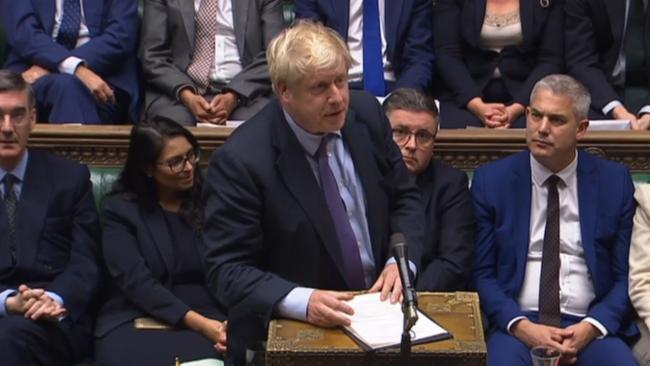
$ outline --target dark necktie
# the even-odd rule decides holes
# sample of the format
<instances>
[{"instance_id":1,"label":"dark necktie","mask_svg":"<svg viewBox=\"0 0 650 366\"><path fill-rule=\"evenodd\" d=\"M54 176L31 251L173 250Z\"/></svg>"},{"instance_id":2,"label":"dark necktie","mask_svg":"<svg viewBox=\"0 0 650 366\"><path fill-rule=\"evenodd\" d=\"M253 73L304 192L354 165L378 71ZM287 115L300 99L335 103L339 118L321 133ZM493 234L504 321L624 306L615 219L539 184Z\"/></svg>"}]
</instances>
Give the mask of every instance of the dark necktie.
<instances>
[{"instance_id":1,"label":"dark necktie","mask_svg":"<svg viewBox=\"0 0 650 366\"><path fill-rule=\"evenodd\" d=\"M545 181L548 189L547 216L543 246L542 265L540 280L539 303L539 322L547 325L559 327L561 325L560 302L559 274L560 264L560 222L559 197L557 185L560 180L556 175L552 175Z\"/></svg>"},{"instance_id":2,"label":"dark necktie","mask_svg":"<svg viewBox=\"0 0 650 366\"><path fill-rule=\"evenodd\" d=\"M197 91L201 94L205 93L209 84L209 74L214 62L215 48L215 35L217 31L217 24L216 17L218 6L217 0L201 0L198 11L195 16L194 50L192 56L192 60L187 69L187 73L197 86Z\"/></svg>"},{"instance_id":3,"label":"dark necktie","mask_svg":"<svg viewBox=\"0 0 650 366\"><path fill-rule=\"evenodd\" d=\"M646 9L645 11L643 0L629 0L629 7L624 46L625 48L625 104L629 108L631 113L636 113L642 106L646 104L648 95L648 72L647 68L648 62L646 58L647 53L645 47L646 42L645 37Z\"/></svg>"},{"instance_id":4,"label":"dark necktie","mask_svg":"<svg viewBox=\"0 0 650 366\"><path fill-rule=\"evenodd\" d=\"M56 40L58 43L70 50L75 48L78 39L81 21L81 17L80 0L64 0L63 7L63 13L59 30Z\"/></svg>"},{"instance_id":5,"label":"dark necktie","mask_svg":"<svg viewBox=\"0 0 650 366\"><path fill-rule=\"evenodd\" d=\"M15 263L16 243L16 221L17 201L17 197L14 189L14 185L17 179L14 175L7 173L3 179L4 189L4 200L8 223L9 233L8 231L9 246L12 258L12 263Z\"/></svg>"},{"instance_id":6,"label":"dark necktie","mask_svg":"<svg viewBox=\"0 0 650 366\"><path fill-rule=\"evenodd\" d=\"M330 168L328 161L327 145L328 137L323 137L317 153L318 157L319 176L322 189L324 193L328 208L334 224L341 251L347 281L352 290L366 289L359 248L342 199L338 187L336 180Z\"/></svg>"},{"instance_id":7,"label":"dark necktie","mask_svg":"<svg viewBox=\"0 0 650 366\"><path fill-rule=\"evenodd\" d=\"M379 9L378 0L363 0L363 35L362 39L363 51L363 81L364 89L372 93L377 96L385 96L385 87L383 69L382 47L380 26Z\"/></svg>"}]
</instances>

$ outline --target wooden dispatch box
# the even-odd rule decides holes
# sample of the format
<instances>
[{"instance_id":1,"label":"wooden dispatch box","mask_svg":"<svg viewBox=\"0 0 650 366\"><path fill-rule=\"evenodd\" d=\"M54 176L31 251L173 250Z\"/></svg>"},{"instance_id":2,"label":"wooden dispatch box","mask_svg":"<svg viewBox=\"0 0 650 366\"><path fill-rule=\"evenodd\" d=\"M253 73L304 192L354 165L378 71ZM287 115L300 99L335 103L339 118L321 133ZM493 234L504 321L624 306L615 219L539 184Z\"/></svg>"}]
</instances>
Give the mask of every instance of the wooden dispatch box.
<instances>
[{"instance_id":1,"label":"wooden dispatch box","mask_svg":"<svg viewBox=\"0 0 650 366\"><path fill-rule=\"evenodd\" d=\"M341 329L324 329L302 322L280 319L270 322L266 356L266 366L275 366L312 365L316 366L399 365L399 347L390 348L366 353L347 335ZM439 293L423 293L418 294L419 308L452 334L453 338L446 340L412 346L412 365L459 366L486 366L486 350L478 294L471 292Z\"/></svg>"}]
</instances>

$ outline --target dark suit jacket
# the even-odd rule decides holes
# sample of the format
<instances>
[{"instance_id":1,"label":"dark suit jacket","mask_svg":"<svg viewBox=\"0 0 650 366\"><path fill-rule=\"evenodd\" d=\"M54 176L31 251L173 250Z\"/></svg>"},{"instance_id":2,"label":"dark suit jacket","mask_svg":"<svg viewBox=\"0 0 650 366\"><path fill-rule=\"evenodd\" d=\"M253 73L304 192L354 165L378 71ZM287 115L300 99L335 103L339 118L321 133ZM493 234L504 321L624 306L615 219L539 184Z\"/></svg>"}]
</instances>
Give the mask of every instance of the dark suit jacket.
<instances>
[{"instance_id":1,"label":"dark suit jacket","mask_svg":"<svg viewBox=\"0 0 650 366\"><path fill-rule=\"evenodd\" d=\"M531 197L532 192L530 160L530 153L525 151L476 169L472 183L472 190L478 227L476 244L474 278L483 308L490 322L506 333L507 323L517 316L526 316L519 307L517 300L523 283L529 243ZM587 316L596 319L613 335L633 335L638 331L630 320L633 312L628 295L628 259L632 220L635 210L634 187L627 167L579 151L577 175L581 235L585 259L595 291L595 298L589 306ZM504 187L513 190L504 195Z\"/></svg>"},{"instance_id":2,"label":"dark suit jacket","mask_svg":"<svg viewBox=\"0 0 650 366\"><path fill-rule=\"evenodd\" d=\"M566 3L566 56L567 68L572 75L587 87L591 95L592 106L601 111L609 102L621 99L613 86L612 73L623 44L625 22L626 0L613 1L605 0L571 0ZM647 20L645 30L646 51L650 52L650 25ZM650 80L650 68L648 68L648 80ZM638 111L629 111L633 114ZM647 103L650 104L650 98Z\"/></svg>"},{"instance_id":3,"label":"dark suit jacket","mask_svg":"<svg viewBox=\"0 0 650 366\"><path fill-rule=\"evenodd\" d=\"M249 347L256 339L265 338L264 328L276 303L297 286L336 290L350 290L344 279L341 252L325 199L300 144L285 119L279 101L273 100L267 107L236 130L228 140L213 156L207 173L206 186L207 202L204 238L207 248L209 286L229 311L229 357L240 356L243 341ZM393 140L387 119L376 99L367 93L352 91L351 105L342 134L364 188L367 218L377 274L382 270L389 255L389 236L395 232L403 232L408 239L410 259L419 266L422 225L422 212L416 187Z\"/></svg>"},{"instance_id":4,"label":"dark suit jacket","mask_svg":"<svg viewBox=\"0 0 650 366\"><path fill-rule=\"evenodd\" d=\"M161 94L175 99L179 87L187 85L194 87L194 83L185 72L192 59L192 53L194 49L195 13L193 0L145 0L140 48L139 52L146 83L146 108ZM243 70L232 79L227 88L233 90L246 99L252 99L259 95L269 94L272 90L266 61L265 50L270 41L281 31L284 25L283 16L283 0L238 0L232 2L234 29L236 41Z\"/></svg>"},{"instance_id":5,"label":"dark suit jacket","mask_svg":"<svg viewBox=\"0 0 650 366\"><path fill-rule=\"evenodd\" d=\"M561 72L563 68L563 12L564 0L551 0L549 7L545 8L541 6L539 1L520 0L520 13L523 36L523 45L506 47L499 53L479 46L480 33L484 20L487 0L438 0L434 8L434 37L438 71L446 86L441 97L455 100L458 106L464 107L472 98L481 96L496 67L500 69L503 81L515 102L528 106L530 93L535 83L546 75Z\"/></svg>"},{"instance_id":6,"label":"dark suit jacket","mask_svg":"<svg viewBox=\"0 0 650 366\"><path fill-rule=\"evenodd\" d=\"M117 194L108 197L104 202L103 211L103 251L105 264L111 277L105 302L99 314L96 324L95 335L101 337L119 325L139 317L153 317L172 325L180 325L190 308L176 293L172 285L175 260L171 235L161 208L150 211L143 209L132 195L125 194ZM205 282L193 284L185 284L182 289L184 298L198 297L202 299L209 293ZM215 302L214 312L210 314L202 314L216 318L223 318Z\"/></svg>"},{"instance_id":7,"label":"dark suit jacket","mask_svg":"<svg viewBox=\"0 0 650 366\"><path fill-rule=\"evenodd\" d=\"M432 43L432 4L430 0L385 0L385 33L387 57L394 69L397 78L395 88L406 87L428 90L431 84L434 58ZM349 0L295 0L294 5L297 18L307 18L317 20L337 31L347 41L349 22Z\"/></svg>"},{"instance_id":8,"label":"dark suit jacket","mask_svg":"<svg viewBox=\"0 0 650 366\"><path fill-rule=\"evenodd\" d=\"M93 301L101 283L99 263L99 224L87 167L44 152L30 149L28 162L17 210L17 242L16 265L12 267L7 238L7 221L4 201L0 203L0 292L11 288L16 289L24 283L31 287L44 289L55 293L62 297L68 315L60 324L66 335L70 336L75 356L85 352L82 345L74 343L81 336L90 336L93 314Z\"/></svg>"},{"instance_id":9,"label":"dark suit jacket","mask_svg":"<svg viewBox=\"0 0 650 366\"><path fill-rule=\"evenodd\" d=\"M475 235L475 223L472 199L469 191L467 175L463 172L434 159L426 170L417 177L417 184L420 190L425 214L425 241L423 246L422 267L418 272L416 287L417 291L451 291L466 290L469 283Z\"/></svg>"},{"instance_id":10,"label":"dark suit jacket","mask_svg":"<svg viewBox=\"0 0 650 366\"><path fill-rule=\"evenodd\" d=\"M136 56L139 21L137 10L137 0L87 0L83 2L83 10L85 21L90 33L91 41L70 51L56 42L51 36L54 24L55 2L50 0L24 0L20 1L0 0L0 21L7 36L9 52L5 67L21 73L33 65L39 65L54 73L58 73L58 65L68 57L75 56L85 61L88 67L110 84L126 92L130 96L129 115L135 122L138 118L138 107L140 98Z\"/></svg>"}]
</instances>

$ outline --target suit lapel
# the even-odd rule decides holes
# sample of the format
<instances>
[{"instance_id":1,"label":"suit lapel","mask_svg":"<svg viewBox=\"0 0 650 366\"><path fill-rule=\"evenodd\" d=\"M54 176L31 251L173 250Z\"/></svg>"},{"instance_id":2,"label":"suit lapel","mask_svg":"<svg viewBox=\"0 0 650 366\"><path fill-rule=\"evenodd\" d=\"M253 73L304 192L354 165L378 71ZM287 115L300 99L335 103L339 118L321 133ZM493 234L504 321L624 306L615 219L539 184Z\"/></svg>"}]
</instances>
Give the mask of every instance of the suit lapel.
<instances>
[{"instance_id":1,"label":"suit lapel","mask_svg":"<svg viewBox=\"0 0 650 366\"><path fill-rule=\"evenodd\" d=\"M382 257L380 250L381 246L377 245L383 241L381 234L381 203L378 198L385 196L380 185L380 176L377 175L373 154L374 149L370 142L367 127L361 123L357 123L354 117L354 113L351 109L348 113L348 118L342 130L343 138L349 151L354 163L355 170L360 179L363 188L368 228L372 245L375 262L375 268L383 268L383 263L377 263Z\"/></svg>"},{"instance_id":2,"label":"suit lapel","mask_svg":"<svg viewBox=\"0 0 650 366\"><path fill-rule=\"evenodd\" d=\"M347 43L348 35L349 22L350 6L350 0L329 0L329 14L332 14L332 16L341 17L341 22L342 26L341 29L341 33L344 37L344 38Z\"/></svg>"},{"instance_id":3,"label":"suit lapel","mask_svg":"<svg viewBox=\"0 0 650 366\"><path fill-rule=\"evenodd\" d=\"M43 25L43 28L48 35L51 35L53 30L54 25L55 11L56 13L55 1L49 0L39 0L38 5L35 10L39 15L39 17Z\"/></svg>"},{"instance_id":4,"label":"suit lapel","mask_svg":"<svg viewBox=\"0 0 650 366\"><path fill-rule=\"evenodd\" d=\"M515 288L520 289L523 283L529 248L530 236L531 194L532 196L532 183L530 161L530 153L521 153L517 158L515 173L512 184L507 186L514 187L515 191L515 196L512 202L515 206L515 216L513 219L516 224L514 230L516 249L516 278L518 282Z\"/></svg>"},{"instance_id":5,"label":"suit lapel","mask_svg":"<svg viewBox=\"0 0 650 366\"><path fill-rule=\"evenodd\" d=\"M91 1L87 0L83 2L83 8L85 21L90 33L90 37L96 36L99 32L101 28L102 15L104 2L100 1Z\"/></svg>"},{"instance_id":6,"label":"suit lapel","mask_svg":"<svg viewBox=\"0 0 650 366\"><path fill-rule=\"evenodd\" d=\"M596 176L596 172L593 159L580 150L578 156L577 179L581 237L587 265L591 273L598 273L595 267L597 263L595 254L594 241L596 226L596 221L598 210L598 203L599 181Z\"/></svg>"},{"instance_id":7,"label":"suit lapel","mask_svg":"<svg viewBox=\"0 0 650 366\"><path fill-rule=\"evenodd\" d=\"M385 24L384 33L386 40L388 50L394 50L398 37L399 24L401 17L401 13L404 8L411 8L410 4L411 0L385 0L384 11Z\"/></svg>"},{"instance_id":8,"label":"suit lapel","mask_svg":"<svg viewBox=\"0 0 650 366\"><path fill-rule=\"evenodd\" d=\"M275 115L280 117L273 120L272 143L278 151L278 157L276 161L278 170L288 190L301 207L316 231L337 268L342 278L346 278L343 266L343 259L332 219L329 215L329 211L320 187L305 156L305 152L284 118L281 108L277 105Z\"/></svg>"},{"instance_id":9,"label":"suit lapel","mask_svg":"<svg viewBox=\"0 0 650 366\"><path fill-rule=\"evenodd\" d=\"M170 283L173 274L174 264L173 260L174 256L170 233L161 209L157 208L152 211L148 211L142 210L142 216L152 239L153 239L152 243L155 251L160 255L167 269L168 277Z\"/></svg>"},{"instance_id":10,"label":"suit lapel","mask_svg":"<svg viewBox=\"0 0 650 366\"><path fill-rule=\"evenodd\" d=\"M195 15L194 0L176 0L181 13L188 40L189 40L189 49L194 51Z\"/></svg>"},{"instance_id":11,"label":"suit lapel","mask_svg":"<svg viewBox=\"0 0 650 366\"><path fill-rule=\"evenodd\" d=\"M17 214L17 260L18 264L23 263L28 266L34 261L38 248L39 238L42 232L48 207L51 203L49 201L51 189L49 182L49 167L41 160L42 156L36 151L30 150L26 171L20 196L18 203Z\"/></svg>"},{"instance_id":12,"label":"suit lapel","mask_svg":"<svg viewBox=\"0 0 650 366\"><path fill-rule=\"evenodd\" d=\"M535 1L524 0L520 0L520 10L521 24L524 44L532 47L532 44L534 40L534 36L533 32L534 28L534 19L533 14L534 10L533 8L536 3Z\"/></svg>"},{"instance_id":13,"label":"suit lapel","mask_svg":"<svg viewBox=\"0 0 650 366\"><path fill-rule=\"evenodd\" d=\"M607 11L609 15L608 18L610 21L611 30L613 35L614 40L619 47L623 47L623 43L625 22L626 4L627 4L626 0L617 0L613 1L604 1Z\"/></svg>"},{"instance_id":14,"label":"suit lapel","mask_svg":"<svg viewBox=\"0 0 650 366\"><path fill-rule=\"evenodd\" d=\"M248 11L249 5L251 0L237 0L232 2L232 6L234 29L236 42L238 49L240 55L244 55L244 50L246 35L246 31Z\"/></svg>"}]
</instances>

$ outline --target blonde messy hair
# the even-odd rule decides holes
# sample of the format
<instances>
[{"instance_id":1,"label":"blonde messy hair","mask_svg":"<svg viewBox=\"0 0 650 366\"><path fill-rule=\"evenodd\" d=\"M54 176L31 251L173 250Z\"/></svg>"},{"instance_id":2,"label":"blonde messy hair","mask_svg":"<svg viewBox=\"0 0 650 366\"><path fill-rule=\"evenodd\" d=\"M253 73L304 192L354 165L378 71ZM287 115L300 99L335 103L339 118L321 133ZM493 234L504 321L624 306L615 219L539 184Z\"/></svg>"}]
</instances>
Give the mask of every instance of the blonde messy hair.
<instances>
[{"instance_id":1,"label":"blonde messy hair","mask_svg":"<svg viewBox=\"0 0 650 366\"><path fill-rule=\"evenodd\" d=\"M286 29L272 40L266 51L268 65L274 90L282 83L292 85L303 77L318 71L335 69L342 64L348 69L351 65L352 59L346 44L337 32L319 23L307 20L302 20L295 25Z\"/></svg>"}]
</instances>

